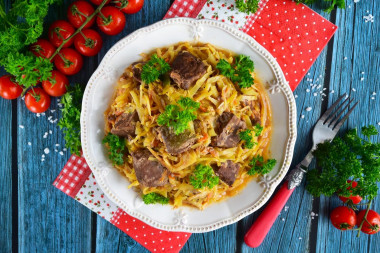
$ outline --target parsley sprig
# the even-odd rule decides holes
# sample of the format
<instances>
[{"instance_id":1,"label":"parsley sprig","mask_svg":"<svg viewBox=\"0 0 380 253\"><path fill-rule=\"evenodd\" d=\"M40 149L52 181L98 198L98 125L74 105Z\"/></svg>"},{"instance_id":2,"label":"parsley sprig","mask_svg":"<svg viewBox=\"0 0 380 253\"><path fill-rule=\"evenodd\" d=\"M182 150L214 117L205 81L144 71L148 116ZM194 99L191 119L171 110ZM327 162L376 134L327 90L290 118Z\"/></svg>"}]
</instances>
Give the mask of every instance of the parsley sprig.
<instances>
[{"instance_id":1,"label":"parsley sprig","mask_svg":"<svg viewBox=\"0 0 380 253\"><path fill-rule=\"evenodd\" d=\"M254 128L254 130L248 129L240 132L239 134L240 140L244 141L244 148L251 149L256 145L257 145L257 142L254 142L253 138L254 136L259 137L261 134L263 130L263 127L259 124L257 124Z\"/></svg>"},{"instance_id":2,"label":"parsley sprig","mask_svg":"<svg viewBox=\"0 0 380 253\"><path fill-rule=\"evenodd\" d=\"M153 192L145 195L143 195L143 200L145 204L152 204L159 203L163 205L169 203L169 198L167 198L157 193Z\"/></svg>"},{"instance_id":3,"label":"parsley sprig","mask_svg":"<svg viewBox=\"0 0 380 253\"><path fill-rule=\"evenodd\" d=\"M164 113L160 114L157 120L158 125L162 126L164 125L168 127L172 127L174 131L177 135L184 132L185 130L189 128L189 122L194 120L198 117L193 113L200 107L200 103L196 102L191 99L187 97L183 97L176 103L179 105L166 105Z\"/></svg>"},{"instance_id":4,"label":"parsley sprig","mask_svg":"<svg viewBox=\"0 0 380 253\"><path fill-rule=\"evenodd\" d=\"M164 74L170 70L170 65L163 59L158 57L155 53L147 63L143 65L141 75L142 82L143 81L148 84L153 82L157 80L160 76Z\"/></svg>"},{"instance_id":5,"label":"parsley sprig","mask_svg":"<svg viewBox=\"0 0 380 253\"><path fill-rule=\"evenodd\" d=\"M195 169L193 173L190 177L190 184L196 189L202 189L206 187L210 189L211 189L216 185L219 183L219 177L215 175L214 171L211 167L206 165L198 164Z\"/></svg>"},{"instance_id":6,"label":"parsley sprig","mask_svg":"<svg viewBox=\"0 0 380 253\"><path fill-rule=\"evenodd\" d=\"M251 165L252 166L250 170L248 171L248 175L252 175L259 174L263 175L269 173L273 168L276 164L278 162L274 159L269 159L266 161L264 161L264 159L260 154L252 159L249 165Z\"/></svg>"},{"instance_id":7,"label":"parsley sprig","mask_svg":"<svg viewBox=\"0 0 380 253\"><path fill-rule=\"evenodd\" d=\"M219 70L221 74L231 79L232 82L237 83L240 88L247 88L251 87L254 83L254 80L251 74L254 70L254 64L252 60L247 56L243 55L240 55L235 57L235 61L232 65L227 62L226 60L222 59L220 60L216 66Z\"/></svg>"},{"instance_id":8,"label":"parsley sprig","mask_svg":"<svg viewBox=\"0 0 380 253\"><path fill-rule=\"evenodd\" d=\"M319 144L313 154L316 157L318 168L310 169L307 174L307 179L308 183L306 188L312 195L317 197L321 195L330 196L338 192L340 196L348 197L352 194L354 196L359 195L363 198L372 199L377 195L378 189L377 182L380 181L380 143L372 143L370 137L378 134L377 130L374 126L362 127L361 132L364 138L360 137L356 129L351 129L342 137L336 137L330 142L326 142ZM354 188L347 189L351 184L347 182L348 179L357 181L358 185Z\"/></svg>"},{"instance_id":9,"label":"parsley sprig","mask_svg":"<svg viewBox=\"0 0 380 253\"><path fill-rule=\"evenodd\" d=\"M103 140L103 144L107 144L109 160L110 159L114 165L122 165L124 162L124 158L123 160L125 147L125 142L124 138L122 138L116 135L110 133L105 136Z\"/></svg>"},{"instance_id":10,"label":"parsley sprig","mask_svg":"<svg viewBox=\"0 0 380 253\"><path fill-rule=\"evenodd\" d=\"M327 6L324 10L325 12L329 13L336 8L346 9L345 8L345 0L324 0L323 3L324 5L328 5ZM318 1L316 0L295 0L296 3L302 3L307 4L309 5L314 3ZM320 1L321 3L321 0Z\"/></svg>"},{"instance_id":11,"label":"parsley sprig","mask_svg":"<svg viewBox=\"0 0 380 253\"><path fill-rule=\"evenodd\" d=\"M249 14L251 13L255 13L258 9L260 0L236 0L236 7L237 7L239 11Z\"/></svg>"},{"instance_id":12,"label":"parsley sprig","mask_svg":"<svg viewBox=\"0 0 380 253\"><path fill-rule=\"evenodd\" d=\"M63 130L65 142L65 145L73 154L80 155L81 148L80 133L80 117L82 101L83 94L84 88L79 84L75 84L77 85L68 87L68 92L62 96L61 101L63 105L62 112L62 116L58 122L58 126Z\"/></svg>"}]
</instances>

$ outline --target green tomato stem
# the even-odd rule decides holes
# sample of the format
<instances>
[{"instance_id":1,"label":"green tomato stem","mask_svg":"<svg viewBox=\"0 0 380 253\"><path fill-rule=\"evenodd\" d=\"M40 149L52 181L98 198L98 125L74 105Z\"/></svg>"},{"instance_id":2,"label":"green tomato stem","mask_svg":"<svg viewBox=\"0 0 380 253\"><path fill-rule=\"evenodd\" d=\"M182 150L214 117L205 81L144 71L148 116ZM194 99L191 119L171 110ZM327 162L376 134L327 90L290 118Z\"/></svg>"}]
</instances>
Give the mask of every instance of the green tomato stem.
<instances>
[{"instance_id":1,"label":"green tomato stem","mask_svg":"<svg viewBox=\"0 0 380 253\"><path fill-rule=\"evenodd\" d=\"M370 209L371 203L372 205L372 200L370 200L370 201L367 208L366 212L360 225L358 229L358 232L357 237L361 236L360 235L360 233L365 221L367 221L368 222L366 218L367 218L368 213Z\"/></svg>"}]
</instances>

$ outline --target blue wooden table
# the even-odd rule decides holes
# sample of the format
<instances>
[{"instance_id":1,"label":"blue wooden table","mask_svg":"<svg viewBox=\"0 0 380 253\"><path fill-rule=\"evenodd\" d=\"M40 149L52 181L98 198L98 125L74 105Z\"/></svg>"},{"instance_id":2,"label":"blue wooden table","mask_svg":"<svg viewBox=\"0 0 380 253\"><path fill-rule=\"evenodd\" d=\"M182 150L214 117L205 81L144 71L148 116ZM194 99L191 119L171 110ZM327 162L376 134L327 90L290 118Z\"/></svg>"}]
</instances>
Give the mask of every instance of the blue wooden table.
<instances>
[{"instance_id":1,"label":"blue wooden table","mask_svg":"<svg viewBox=\"0 0 380 253\"><path fill-rule=\"evenodd\" d=\"M121 231L80 204L53 187L52 183L70 156L66 150L62 155L53 151L56 144L60 144L60 152L64 145L63 136L56 124L49 122L48 118L54 120L60 116L57 100L53 99L51 111L39 117L27 110L23 100L8 101L0 98L0 214L0 252L112 252L142 252L147 251ZM357 4L352 0L346 0L347 9L334 11L330 14L323 13L316 4L312 8L337 25L339 29L328 45L323 51L295 92L298 111L298 135L293 164L299 163L311 145L310 131L314 123L325 109L341 94L348 93L360 103L343 128L374 124L380 131L380 0L360 0ZM209 233L193 234L183 249L184 252L343 252L380 252L380 233L372 236L362 235L358 240L353 232L340 232L329 223L329 212L340 203L337 197L327 198L314 198L306 192L304 184L295 190L287 205L275 223L261 247L253 250L245 245L243 239L245 233L258 215L259 211L234 224ZM136 14L127 16L127 27L121 34L111 37L104 37L105 43L99 55L85 59L84 68L80 73L71 78L71 81L85 84L108 49L116 42L133 31L162 19L171 4L171 0L146 0L143 10ZM51 8L46 21L46 28L54 20L64 18L69 1L65 1L64 6ZM311 83L322 85L327 95L322 102L322 94L309 91ZM375 15L375 21L366 23L362 17L369 14ZM380 197L376 197L373 208L380 213ZM48 147L52 151L42 159L44 149ZM306 107L311 107L312 111L305 111ZM11 0L4 0L7 4Z\"/></svg>"}]
</instances>

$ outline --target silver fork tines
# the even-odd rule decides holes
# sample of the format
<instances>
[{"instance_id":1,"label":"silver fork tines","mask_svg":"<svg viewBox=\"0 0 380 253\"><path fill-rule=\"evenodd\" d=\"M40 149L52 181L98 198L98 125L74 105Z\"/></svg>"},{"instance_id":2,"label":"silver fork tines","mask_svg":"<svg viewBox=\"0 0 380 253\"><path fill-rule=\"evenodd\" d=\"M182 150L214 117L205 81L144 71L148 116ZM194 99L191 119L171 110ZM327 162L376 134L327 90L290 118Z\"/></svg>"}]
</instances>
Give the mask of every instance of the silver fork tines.
<instances>
[{"instance_id":1,"label":"silver fork tines","mask_svg":"<svg viewBox=\"0 0 380 253\"><path fill-rule=\"evenodd\" d=\"M335 131L338 131L340 127L348 117L351 113L358 103L357 101L340 121L340 118L345 111L350 105L354 100L349 98L346 93L339 97L338 99L322 116L319 121L322 121L324 125ZM340 105L339 104L344 97L345 99ZM345 103L348 102L347 104Z\"/></svg>"}]
</instances>

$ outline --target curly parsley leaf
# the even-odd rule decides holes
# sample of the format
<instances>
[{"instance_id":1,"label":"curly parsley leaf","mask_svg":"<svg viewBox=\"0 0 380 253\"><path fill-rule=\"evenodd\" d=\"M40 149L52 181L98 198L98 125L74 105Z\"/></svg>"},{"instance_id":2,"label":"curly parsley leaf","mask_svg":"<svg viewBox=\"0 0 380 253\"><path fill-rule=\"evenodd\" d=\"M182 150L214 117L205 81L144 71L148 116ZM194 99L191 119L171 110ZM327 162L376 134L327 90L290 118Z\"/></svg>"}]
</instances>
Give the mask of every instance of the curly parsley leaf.
<instances>
[{"instance_id":1,"label":"curly parsley leaf","mask_svg":"<svg viewBox=\"0 0 380 253\"><path fill-rule=\"evenodd\" d=\"M306 189L314 196L321 196L319 195L331 196L338 191L340 196L348 197L351 195L359 195L363 198L372 199L377 195L378 189L377 182L380 181L380 143L372 143L369 138L379 132L372 126L362 128L362 133L365 137L361 138L358 134L356 129L352 129L346 132L342 138L338 137L334 138L332 142L326 142L319 144L313 154L317 160L318 168L310 169L307 174L307 184ZM349 184L346 180L353 180L358 182L357 187L348 189Z\"/></svg>"},{"instance_id":2,"label":"curly parsley leaf","mask_svg":"<svg viewBox=\"0 0 380 253\"><path fill-rule=\"evenodd\" d=\"M25 89L36 85L38 80L47 80L53 67L52 63L44 59L38 58L29 52L27 46L37 41L43 31L43 24L44 18L47 14L50 5L56 2L62 2L55 0L19 0L13 2L11 8L7 11L3 5L0 5L0 65L4 67L6 71L15 76L17 82L25 88Z\"/></svg>"},{"instance_id":3,"label":"curly parsley leaf","mask_svg":"<svg viewBox=\"0 0 380 253\"><path fill-rule=\"evenodd\" d=\"M252 166L250 170L248 171L248 175L252 175L259 174L263 175L269 173L273 168L276 164L278 162L274 159L269 159L266 161L264 161L264 159L262 156L258 155L252 159L249 165L251 165Z\"/></svg>"},{"instance_id":4,"label":"curly parsley leaf","mask_svg":"<svg viewBox=\"0 0 380 253\"><path fill-rule=\"evenodd\" d=\"M232 82L237 83L240 88L248 88L252 86L254 82L254 80L251 73L254 71L254 64L252 60L247 56L243 55L240 55L235 57L235 61L232 65L227 62L226 60L222 59L220 60L216 66L219 70L221 74L229 78Z\"/></svg>"},{"instance_id":5,"label":"curly parsley leaf","mask_svg":"<svg viewBox=\"0 0 380 253\"><path fill-rule=\"evenodd\" d=\"M80 84L75 84L77 85L68 87L68 92L62 96L61 101L63 105L62 112L62 116L58 122L58 126L63 130L65 142L65 145L73 154L80 155L81 148L80 133L80 116L81 110L82 100L84 89Z\"/></svg>"},{"instance_id":6,"label":"curly parsley leaf","mask_svg":"<svg viewBox=\"0 0 380 253\"><path fill-rule=\"evenodd\" d=\"M164 113L160 114L157 120L158 125L162 126L164 125L168 127L172 127L174 131L177 135L184 132L185 130L189 128L189 123L197 118L194 112L200 107L200 103L196 102L191 99L186 97L182 97L177 103L179 105L166 105Z\"/></svg>"},{"instance_id":7,"label":"curly parsley leaf","mask_svg":"<svg viewBox=\"0 0 380 253\"><path fill-rule=\"evenodd\" d=\"M219 183L219 177L215 175L214 171L211 167L206 165L198 164L195 169L193 173L190 177L190 184L196 189L201 189L206 187L210 189L211 189L216 185Z\"/></svg>"},{"instance_id":8,"label":"curly parsley leaf","mask_svg":"<svg viewBox=\"0 0 380 253\"><path fill-rule=\"evenodd\" d=\"M169 203L169 198L167 198L157 193L151 192L153 193L151 193L144 195L143 196L143 200L145 204L152 204L159 203L163 205Z\"/></svg>"},{"instance_id":9,"label":"curly parsley leaf","mask_svg":"<svg viewBox=\"0 0 380 253\"><path fill-rule=\"evenodd\" d=\"M253 139L253 131L249 129L242 131L239 134L240 140L244 141L244 148L251 149L257 144Z\"/></svg>"},{"instance_id":10,"label":"curly parsley leaf","mask_svg":"<svg viewBox=\"0 0 380 253\"><path fill-rule=\"evenodd\" d=\"M171 69L169 64L163 59L158 57L155 53L147 63L143 65L141 74L141 78L145 83L149 84L157 80L162 75L169 71Z\"/></svg>"},{"instance_id":11,"label":"curly parsley leaf","mask_svg":"<svg viewBox=\"0 0 380 253\"><path fill-rule=\"evenodd\" d=\"M236 4L236 8L237 7L239 11L249 14L252 13L256 13L256 12L258 9L260 0L235 0Z\"/></svg>"},{"instance_id":12,"label":"curly parsley leaf","mask_svg":"<svg viewBox=\"0 0 380 253\"><path fill-rule=\"evenodd\" d=\"M114 165L122 165L124 162L124 158L123 160L125 147L125 142L124 138L122 138L116 135L110 133L105 136L103 140L103 144L107 144L109 160L110 159Z\"/></svg>"}]
</instances>

